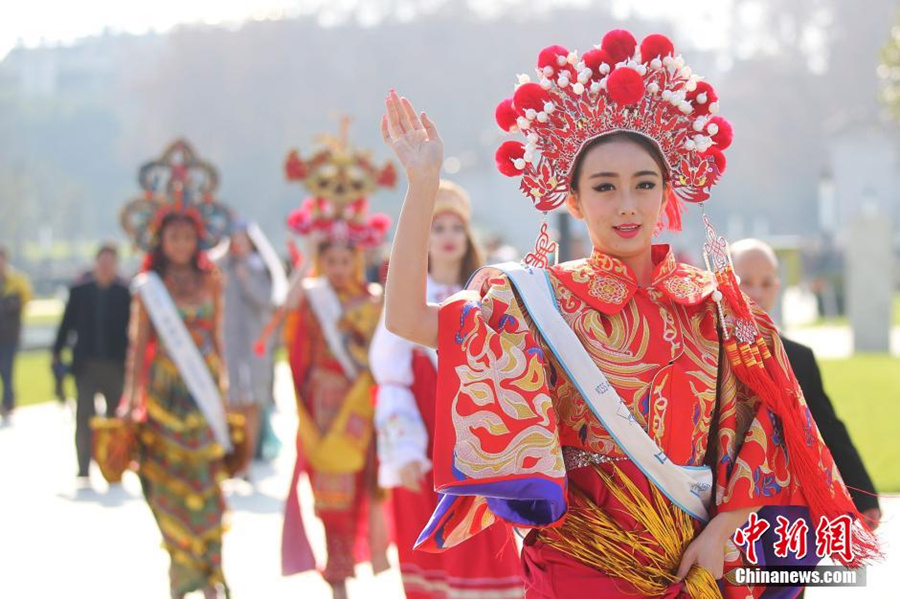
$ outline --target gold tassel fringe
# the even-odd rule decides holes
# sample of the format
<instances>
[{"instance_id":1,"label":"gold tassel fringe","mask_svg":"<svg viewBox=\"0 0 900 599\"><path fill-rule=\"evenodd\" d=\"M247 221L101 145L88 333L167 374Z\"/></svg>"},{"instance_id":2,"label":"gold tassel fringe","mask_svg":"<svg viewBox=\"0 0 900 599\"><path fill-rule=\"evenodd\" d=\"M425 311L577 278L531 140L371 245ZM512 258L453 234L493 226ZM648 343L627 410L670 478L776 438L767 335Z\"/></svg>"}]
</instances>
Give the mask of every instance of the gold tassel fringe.
<instances>
[{"instance_id":1,"label":"gold tassel fringe","mask_svg":"<svg viewBox=\"0 0 900 599\"><path fill-rule=\"evenodd\" d=\"M579 489L571 487L569 512L562 527L543 530L540 537L546 544L611 577L625 580L645 597L662 596L673 582L683 554L695 535L691 517L666 499L656 487L651 485L651 498L647 498L627 476L613 463L613 473L606 472L598 465L593 467L608 489L640 526L635 530L627 530ZM685 580L686 590L693 599L723 599L712 573L701 567L693 566Z\"/></svg>"}]
</instances>

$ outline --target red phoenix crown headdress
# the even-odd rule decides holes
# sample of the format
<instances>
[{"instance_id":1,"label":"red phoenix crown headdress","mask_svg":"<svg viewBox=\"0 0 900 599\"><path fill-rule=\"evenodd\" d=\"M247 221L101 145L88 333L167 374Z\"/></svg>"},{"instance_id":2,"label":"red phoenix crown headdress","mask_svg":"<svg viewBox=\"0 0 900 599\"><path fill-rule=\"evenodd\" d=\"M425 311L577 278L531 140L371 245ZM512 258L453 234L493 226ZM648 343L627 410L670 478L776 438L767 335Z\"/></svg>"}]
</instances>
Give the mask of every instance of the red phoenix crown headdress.
<instances>
[{"instance_id":1,"label":"red phoenix crown headdress","mask_svg":"<svg viewBox=\"0 0 900 599\"><path fill-rule=\"evenodd\" d=\"M718 99L713 87L691 71L668 38L657 34L647 36L639 46L633 35L626 30L614 30L605 35L600 45L579 56L556 44L540 52L537 66L538 82L532 82L529 76L521 74L514 95L497 105L496 118L499 126L507 132L522 132L527 143L509 140L503 143L496 152L497 167L504 175L521 178L521 191L544 213L562 205L569 192L571 170L581 151L594 139L616 132L632 132L645 136L658 146L669 170L670 191L666 207L667 228L680 230L681 201L703 202L725 169L726 163L723 152L732 141L732 126L718 114Z\"/></svg>"},{"instance_id":2,"label":"red phoenix crown headdress","mask_svg":"<svg viewBox=\"0 0 900 599\"><path fill-rule=\"evenodd\" d=\"M396 182L396 172L390 162L379 168L373 162L369 153L358 150L349 145L347 138L349 119L342 118L340 139L323 135L319 140L324 146L309 159L303 160L297 150L292 150L286 159L285 168L287 181L300 181L313 195L306 199L300 208L289 215L288 226L299 235L320 234L327 239L349 243L362 248L374 247L382 243L390 226L390 219L385 214L368 214L368 195L380 188L393 188Z\"/></svg>"},{"instance_id":3,"label":"red phoenix crown headdress","mask_svg":"<svg viewBox=\"0 0 900 599\"><path fill-rule=\"evenodd\" d=\"M201 249L210 249L219 243L228 233L232 218L230 211L213 198L218 185L218 173L212 165L200 159L187 141L180 139L171 143L159 159L144 164L139 170L139 184L144 191L143 195L126 204L120 216L121 225L137 246L145 251L151 250L158 241L157 235L160 224L168 214L181 213L195 221L200 236L199 243Z\"/></svg>"}]
</instances>

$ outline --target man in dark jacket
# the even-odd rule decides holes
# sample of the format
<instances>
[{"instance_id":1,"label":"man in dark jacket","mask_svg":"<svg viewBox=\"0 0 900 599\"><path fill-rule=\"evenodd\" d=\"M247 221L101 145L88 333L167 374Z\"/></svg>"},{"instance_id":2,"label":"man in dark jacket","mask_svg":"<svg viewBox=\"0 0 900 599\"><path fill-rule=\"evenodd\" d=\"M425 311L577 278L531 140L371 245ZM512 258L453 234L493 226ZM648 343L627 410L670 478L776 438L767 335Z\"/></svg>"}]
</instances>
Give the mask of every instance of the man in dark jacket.
<instances>
[{"instance_id":1,"label":"man in dark jacket","mask_svg":"<svg viewBox=\"0 0 900 599\"><path fill-rule=\"evenodd\" d=\"M92 273L72 286L53 350L53 365L59 365L63 348L72 347L71 370L76 380L77 398L75 443L78 457L78 477L87 477L91 456L91 439L90 420L95 414L95 397L98 392L104 396L107 416L114 415L123 391L131 297L128 285L117 276L118 262L117 248L112 245L103 245L98 252Z\"/></svg>"},{"instance_id":2,"label":"man in dark jacket","mask_svg":"<svg viewBox=\"0 0 900 599\"><path fill-rule=\"evenodd\" d=\"M824 390L821 374L812 350L805 346L781 336L785 350L811 412L859 511L867 518L873 529L879 524L881 513L873 484L851 439L845 426L836 414L830 400ZM734 269L739 278L742 291L769 313L775 305L781 286L778 270L778 260L772 248L763 242L753 239L746 239L734 243L731 248Z\"/></svg>"}]
</instances>

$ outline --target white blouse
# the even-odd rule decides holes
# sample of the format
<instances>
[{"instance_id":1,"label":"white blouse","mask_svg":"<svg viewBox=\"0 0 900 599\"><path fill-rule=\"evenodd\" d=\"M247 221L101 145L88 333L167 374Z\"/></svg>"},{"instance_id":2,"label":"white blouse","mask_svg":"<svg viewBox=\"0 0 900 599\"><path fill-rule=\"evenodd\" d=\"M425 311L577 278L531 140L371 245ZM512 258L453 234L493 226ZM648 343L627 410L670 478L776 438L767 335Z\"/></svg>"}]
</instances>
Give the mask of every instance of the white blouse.
<instances>
[{"instance_id":1,"label":"white blouse","mask_svg":"<svg viewBox=\"0 0 900 599\"><path fill-rule=\"evenodd\" d=\"M433 350L421 347L388 331L381 320L370 346L370 369L378 387L375 411L375 425L377 433L377 449L379 461L378 483L383 488L400 487L400 471L408 464L418 461L423 472L427 472L432 465L427 452L429 437L414 396L410 388L413 383L413 354L417 349L426 351L436 364L437 356ZM429 276L427 280L426 298L429 303L441 303L448 297L460 290L461 286L450 286L438 284Z\"/></svg>"}]
</instances>

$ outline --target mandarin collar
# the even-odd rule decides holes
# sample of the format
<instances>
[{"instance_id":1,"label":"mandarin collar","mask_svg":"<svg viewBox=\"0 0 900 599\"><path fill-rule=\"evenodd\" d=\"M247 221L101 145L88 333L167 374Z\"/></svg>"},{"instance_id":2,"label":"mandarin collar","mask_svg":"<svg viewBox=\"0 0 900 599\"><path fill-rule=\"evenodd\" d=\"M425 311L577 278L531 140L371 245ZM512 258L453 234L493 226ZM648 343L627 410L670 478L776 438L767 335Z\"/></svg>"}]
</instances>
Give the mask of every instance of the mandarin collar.
<instances>
[{"instance_id":1,"label":"mandarin collar","mask_svg":"<svg viewBox=\"0 0 900 599\"><path fill-rule=\"evenodd\" d=\"M591 306L606 314L618 314L640 288L633 270L619 259L594 249L587 259L565 263L553 268L553 272L564 286ZM705 300L715 289L715 280L709 272L686 264L676 262L670 246L666 244L652 246L651 252L654 268L651 283L644 291L651 293L657 290L676 303L684 305L695 305Z\"/></svg>"}]
</instances>

